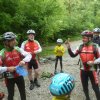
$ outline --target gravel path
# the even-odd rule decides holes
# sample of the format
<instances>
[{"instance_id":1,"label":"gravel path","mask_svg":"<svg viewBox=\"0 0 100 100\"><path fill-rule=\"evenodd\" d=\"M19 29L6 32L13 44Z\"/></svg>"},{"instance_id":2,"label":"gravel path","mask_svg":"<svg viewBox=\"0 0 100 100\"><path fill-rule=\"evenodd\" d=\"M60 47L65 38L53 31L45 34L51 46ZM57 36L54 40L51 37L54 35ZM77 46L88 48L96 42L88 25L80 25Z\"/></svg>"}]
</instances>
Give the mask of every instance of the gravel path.
<instances>
[{"instance_id":1,"label":"gravel path","mask_svg":"<svg viewBox=\"0 0 100 100\"><path fill-rule=\"evenodd\" d=\"M75 88L74 89L71 96L71 100L85 100L85 98L82 90L82 86L80 81L79 70L79 65L77 65L79 57L73 58L72 58L68 55L67 50L63 58L64 73L65 72L69 73L73 75L74 75L74 76L76 80ZM30 91L29 88L29 81L27 77L25 77L26 89L27 96L27 100L51 100L52 97L48 89L49 83L50 85L51 78L46 78L44 81L41 77L39 80L39 81L41 85L41 87L39 88L35 87L34 89ZM54 71L54 66L55 62L53 60L52 62L44 64L42 64L40 65L41 73L44 72L49 72L53 73ZM91 87L91 84L89 84L89 87L91 100L96 100L94 92ZM14 100L20 100L19 92L18 91L17 86L15 89L15 93ZM0 91L6 92L4 93L7 95L7 91L5 86L1 83L3 82L0 82ZM80 43L82 41L76 41L78 42L73 42L71 43L71 47L73 47L72 49L76 48ZM59 63L58 65L58 71L60 70ZM4 100L7 100L6 97L7 99L7 97L6 95Z\"/></svg>"}]
</instances>

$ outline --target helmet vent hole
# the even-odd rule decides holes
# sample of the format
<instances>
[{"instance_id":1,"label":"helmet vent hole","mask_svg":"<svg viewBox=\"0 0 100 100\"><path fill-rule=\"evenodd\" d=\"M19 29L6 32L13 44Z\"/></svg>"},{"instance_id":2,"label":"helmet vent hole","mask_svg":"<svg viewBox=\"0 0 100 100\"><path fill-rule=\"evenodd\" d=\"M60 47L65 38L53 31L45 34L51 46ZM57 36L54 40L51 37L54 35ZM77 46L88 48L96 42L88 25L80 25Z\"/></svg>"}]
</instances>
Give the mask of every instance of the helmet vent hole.
<instances>
[{"instance_id":1,"label":"helmet vent hole","mask_svg":"<svg viewBox=\"0 0 100 100\"><path fill-rule=\"evenodd\" d=\"M67 92L63 89L63 88L62 86L61 89L64 94L65 93Z\"/></svg>"}]
</instances>

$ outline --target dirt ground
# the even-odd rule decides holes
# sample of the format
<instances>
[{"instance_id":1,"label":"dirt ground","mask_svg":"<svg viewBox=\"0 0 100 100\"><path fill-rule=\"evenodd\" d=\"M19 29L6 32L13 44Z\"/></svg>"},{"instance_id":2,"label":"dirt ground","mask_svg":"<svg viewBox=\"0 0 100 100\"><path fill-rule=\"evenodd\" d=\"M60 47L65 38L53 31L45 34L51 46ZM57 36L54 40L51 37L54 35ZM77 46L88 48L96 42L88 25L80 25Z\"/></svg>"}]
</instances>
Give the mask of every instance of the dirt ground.
<instances>
[{"instance_id":1,"label":"dirt ground","mask_svg":"<svg viewBox=\"0 0 100 100\"><path fill-rule=\"evenodd\" d=\"M83 92L82 87L80 80L79 65L77 65L79 57L73 58L72 58L68 55L67 51L66 51L63 57L63 68L64 72L71 74L75 77L75 87L71 95L71 100L85 100L85 97ZM26 90L27 100L52 100L52 96L49 91L48 87L51 81L51 78L46 78L45 80L42 78L39 79L39 81L41 85L41 87L39 88L35 87L33 90L29 90L29 81L27 77L25 77ZM54 71L54 69L55 61L50 61L52 62L41 64L40 65L41 73L44 72L48 72L53 73ZM5 86L2 82L2 79L0 82L0 91L1 91L5 92L6 96L5 96L4 100L7 100L7 91ZM89 83L89 88L91 100L96 100L94 92L91 87L90 81ZM15 93L14 100L20 100L20 98L19 93L17 87L15 89ZM74 49L82 42L80 41L75 41L77 42L72 42L71 45L72 49ZM59 64L58 63L58 73L60 69ZM53 55L52 57L54 57Z\"/></svg>"}]
</instances>

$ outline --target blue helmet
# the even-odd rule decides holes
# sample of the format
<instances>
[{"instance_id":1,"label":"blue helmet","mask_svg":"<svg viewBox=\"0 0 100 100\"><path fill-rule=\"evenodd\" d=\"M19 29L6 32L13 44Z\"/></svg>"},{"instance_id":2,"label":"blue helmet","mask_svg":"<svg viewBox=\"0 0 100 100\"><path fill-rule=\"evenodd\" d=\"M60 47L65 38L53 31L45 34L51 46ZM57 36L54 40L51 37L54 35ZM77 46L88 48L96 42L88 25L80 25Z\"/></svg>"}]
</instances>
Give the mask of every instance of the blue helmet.
<instances>
[{"instance_id":1,"label":"blue helmet","mask_svg":"<svg viewBox=\"0 0 100 100\"><path fill-rule=\"evenodd\" d=\"M49 87L49 89L52 95L56 96L60 96L70 94L70 93L73 89L75 85L75 82L74 77L68 74L64 73L60 73L56 75L53 77L53 78Z\"/></svg>"}]
</instances>

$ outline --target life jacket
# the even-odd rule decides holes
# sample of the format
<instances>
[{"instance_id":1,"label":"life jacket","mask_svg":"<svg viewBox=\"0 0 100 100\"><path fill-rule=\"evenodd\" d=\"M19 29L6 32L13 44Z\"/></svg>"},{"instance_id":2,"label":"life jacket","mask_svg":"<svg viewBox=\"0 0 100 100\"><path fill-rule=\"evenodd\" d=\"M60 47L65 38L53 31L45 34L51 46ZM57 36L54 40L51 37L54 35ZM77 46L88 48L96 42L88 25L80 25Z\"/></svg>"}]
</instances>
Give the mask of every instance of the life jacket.
<instances>
[{"instance_id":1,"label":"life jacket","mask_svg":"<svg viewBox=\"0 0 100 100\"><path fill-rule=\"evenodd\" d=\"M5 49L4 48L3 52L2 56L3 54L2 58L2 62L3 66L8 66L6 67L15 66L16 67L19 63L20 62L22 57L20 53L17 49L11 50L13 51L8 51ZM14 77L15 78L19 76L20 75L15 72L12 73Z\"/></svg>"},{"instance_id":2,"label":"life jacket","mask_svg":"<svg viewBox=\"0 0 100 100\"><path fill-rule=\"evenodd\" d=\"M86 63L89 61L94 61L97 57L97 52L96 48L97 50L96 44L92 44L88 46L84 46L83 43L81 46L80 44L79 51L80 58L83 64L84 68L84 70L90 70L91 66L90 66Z\"/></svg>"},{"instance_id":3,"label":"life jacket","mask_svg":"<svg viewBox=\"0 0 100 100\"><path fill-rule=\"evenodd\" d=\"M26 41L25 45L24 50L28 52L32 52L31 53L39 49L38 43L34 40L35 41ZM33 60L36 56L36 54L32 54L32 58Z\"/></svg>"}]
</instances>

